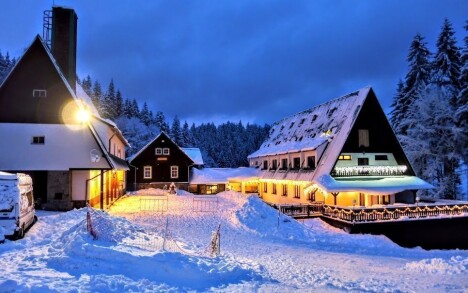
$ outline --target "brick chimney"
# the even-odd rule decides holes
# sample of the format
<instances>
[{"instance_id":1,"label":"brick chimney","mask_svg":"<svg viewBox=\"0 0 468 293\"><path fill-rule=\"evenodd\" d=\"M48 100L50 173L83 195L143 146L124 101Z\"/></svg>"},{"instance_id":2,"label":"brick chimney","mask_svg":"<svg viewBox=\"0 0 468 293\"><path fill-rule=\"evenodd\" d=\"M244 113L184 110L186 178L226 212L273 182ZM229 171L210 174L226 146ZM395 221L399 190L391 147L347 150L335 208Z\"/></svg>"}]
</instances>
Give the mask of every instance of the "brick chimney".
<instances>
[{"instance_id":1,"label":"brick chimney","mask_svg":"<svg viewBox=\"0 0 468 293\"><path fill-rule=\"evenodd\" d=\"M76 91L76 60L77 38L77 23L78 17L73 9L54 6L52 10L52 23L51 46L52 53L58 64L73 90Z\"/></svg>"}]
</instances>

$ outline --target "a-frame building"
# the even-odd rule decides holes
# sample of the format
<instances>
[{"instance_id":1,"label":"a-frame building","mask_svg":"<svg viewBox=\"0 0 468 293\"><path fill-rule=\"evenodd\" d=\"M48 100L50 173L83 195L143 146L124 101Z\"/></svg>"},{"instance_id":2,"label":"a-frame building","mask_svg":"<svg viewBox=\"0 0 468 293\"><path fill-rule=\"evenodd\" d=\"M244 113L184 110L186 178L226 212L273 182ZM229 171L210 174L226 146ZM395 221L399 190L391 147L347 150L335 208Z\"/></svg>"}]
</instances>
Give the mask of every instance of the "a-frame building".
<instances>
[{"instance_id":1,"label":"a-frame building","mask_svg":"<svg viewBox=\"0 0 468 293\"><path fill-rule=\"evenodd\" d=\"M414 203L416 190L432 188L430 184L418 178L412 168L379 103L373 89L367 87L279 121L272 126L269 136L258 150L248 157L251 167L258 167L261 171L259 177L259 191L264 200L273 203L295 203L322 202L326 204L348 206L366 206L392 204L397 202Z\"/></svg>"},{"instance_id":2,"label":"a-frame building","mask_svg":"<svg viewBox=\"0 0 468 293\"><path fill-rule=\"evenodd\" d=\"M100 117L88 96L76 82L76 30L77 16L72 9L54 7L52 11L52 38L50 46L40 36L36 36L32 43L0 86L0 134L3 138L0 142L0 170L11 172L22 172L30 174L33 179L35 197L41 200L44 207L50 209L68 209L83 206L87 200L94 206L104 208L124 192L125 184L125 172L128 168L125 159L125 148L128 144L115 124Z\"/></svg>"}]
</instances>

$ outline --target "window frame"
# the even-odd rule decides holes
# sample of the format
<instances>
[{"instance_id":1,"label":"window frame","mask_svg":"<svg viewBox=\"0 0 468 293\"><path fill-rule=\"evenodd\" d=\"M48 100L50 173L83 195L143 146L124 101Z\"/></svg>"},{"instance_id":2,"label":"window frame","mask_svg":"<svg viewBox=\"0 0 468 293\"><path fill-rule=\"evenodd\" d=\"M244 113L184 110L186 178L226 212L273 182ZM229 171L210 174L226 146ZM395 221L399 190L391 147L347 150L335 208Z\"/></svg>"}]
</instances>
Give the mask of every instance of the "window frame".
<instances>
[{"instance_id":1,"label":"window frame","mask_svg":"<svg viewBox=\"0 0 468 293\"><path fill-rule=\"evenodd\" d=\"M162 151L163 151L163 155L170 155L170 149L168 148L163 148Z\"/></svg>"},{"instance_id":2,"label":"window frame","mask_svg":"<svg viewBox=\"0 0 468 293\"><path fill-rule=\"evenodd\" d=\"M370 143L369 133L369 129L358 129L358 147L369 147Z\"/></svg>"},{"instance_id":3,"label":"window frame","mask_svg":"<svg viewBox=\"0 0 468 293\"><path fill-rule=\"evenodd\" d=\"M32 94L33 98L46 98L47 96L47 90L45 89L33 89L33 90Z\"/></svg>"},{"instance_id":4,"label":"window frame","mask_svg":"<svg viewBox=\"0 0 468 293\"><path fill-rule=\"evenodd\" d=\"M179 166L175 165L171 165L173 166L170 166L170 178L173 179L178 179L179 177ZM175 174L174 171L176 172L176 175L173 174Z\"/></svg>"},{"instance_id":5,"label":"window frame","mask_svg":"<svg viewBox=\"0 0 468 293\"><path fill-rule=\"evenodd\" d=\"M162 148L155 148L155 155L162 155L163 153Z\"/></svg>"},{"instance_id":6,"label":"window frame","mask_svg":"<svg viewBox=\"0 0 468 293\"><path fill-rule=\"evenodd\" d=\"M282 196L287 196L288 194L288 186L287 184L283 184L282 187Z\"/></svg>"},{"instance_id":7,"label":"window frame","mask_svg":"<svg viewBox=\"0 0 468 293\"><path fill-rule=\"evenodd\" d=\"M300 187L299 185L295 185L294 198L300 198Z\"/></svg>"},{"instance_id":8,"label":"window frame","mask_svg":"<svg viewBox=\"0 0 468 293\"><path fill-rule=\"evenodd\" d=\"M148 165L143 167L143 178L146 179L152 179L152 166L148 166ZM146 171L149 171L149 175L147 175Z\"/></svg>"},{"instance_id":9,"label":"window frame","mask_svg":"<svg viewBox=\"0 0 468 293\"><path fill-rule=\"evenodd\" d=\"M276 183L272 183L272 194L277 194L277 188Z\"/></svg>"},{"instance_id":10,"label":"window frame","mask_svg":"<svg viewBox=\"0 0 468 293\"><path fill-rule=\"evenodd\" d=\"M32 136L31 140L31 144L34 145L44 145L45 143L45 136L43 135L39 136Z\"/></svg>"},{"instance_id":11,"label":"window frame","mask_svg":"<svg viewBox=\"0 0 468 293\"><path fill-rule=\"evenodd\" d=\"M263 182L263 191L264 193L268 193L268 182Z\"/></svg>"}]
</instances>

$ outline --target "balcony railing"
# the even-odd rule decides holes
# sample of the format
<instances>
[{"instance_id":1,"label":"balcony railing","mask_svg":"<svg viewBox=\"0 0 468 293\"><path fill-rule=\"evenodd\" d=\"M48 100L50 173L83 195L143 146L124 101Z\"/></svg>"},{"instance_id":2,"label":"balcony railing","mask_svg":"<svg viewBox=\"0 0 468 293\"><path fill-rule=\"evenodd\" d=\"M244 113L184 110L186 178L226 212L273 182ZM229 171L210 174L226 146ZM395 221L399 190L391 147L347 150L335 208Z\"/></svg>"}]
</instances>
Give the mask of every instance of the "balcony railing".
<instances>
[{"instance_id":1,"label":"balcony railing","mask_svg":"<svg viewBox=\"0 0 468 293\"><path fill-rule=\"evenodd\" d=\"M448 216L468 216L468 204L456 204L454 205L436 205L414 206L379 208L347 208L325 205L323 208L323 215L332 218L343 220L349 222L364 222L385 221L402 220L426 218L434 218Z\"/></svg>"},{"instance_id":2,"label":"balcony railing","mask_svg":"<svg viewBox=\"0 0 468 293\"><path fill-rule=\"evenodd\" d=\"M397 176L404 175L408 169L407 166L401 165L396 166L361 166L339 167L335 167L331 174L332 176L337 177L364 176Z\"/></svg>"}]
</instances>

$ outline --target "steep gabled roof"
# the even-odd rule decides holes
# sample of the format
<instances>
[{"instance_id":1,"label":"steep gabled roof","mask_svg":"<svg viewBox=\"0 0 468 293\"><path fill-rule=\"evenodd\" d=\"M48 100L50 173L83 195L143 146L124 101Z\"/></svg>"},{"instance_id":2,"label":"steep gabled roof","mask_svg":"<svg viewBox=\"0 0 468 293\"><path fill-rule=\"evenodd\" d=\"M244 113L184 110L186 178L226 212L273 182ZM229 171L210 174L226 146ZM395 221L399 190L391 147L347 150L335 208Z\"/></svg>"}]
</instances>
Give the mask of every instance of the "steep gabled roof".
<instances>
[{"instance_id":1,"label":"steep gabled roof","mask_svg":"<svg viewBox=\"0 0 468 293\"><path fill-rule=\"evenodd\" d=\"M192 164L196 164L192 158L185 152L183 148L179 147L166 133L162 131L152 140L148 143L141 149L135 154L127 159L129 163L133 163L131 162L134 160L142 153L159 138L159 137L163 135L169 140L192 162Z\"/></svg>"},{"instance_id":2,"label":"steep gabled roof","mask_svg":"<svg viewBox=\"0 0 468 293\"><path fill-rule=\"evenodd\" d=\"M45 52L54 68L59 76L68 93L79 108L91 111L94 117L98 119L103 120L92 103L90 98L78 84L76 93L70 85L53 55L52 54L49 48L38 34L22 56L18 60L1 85L0 88L10 79L18 66L22 63L25 56L30 53L31 48L35 45L39 46ZM129 168L125 166L116 158L112 158L110 154L107 151L102 141L92 123L88 123L88 127L95 140L98 144L108 163L110 168L120 169L123 167L127 169ZM124 143L128 145L128 143L115 125L112 126L116 129L116 131L122 139Z\"/></svg>"},{"instance_id":3,"label":"steep gabled roof","mask_svg":"<svg viewBox=\"0 0 468 293\"><path fill-rule=\"evenodd\" d=\"M272 125L269 136L257 151L248 156L248 158L254 158L262 156L284 154L290 152L296 152L309 150L313 150L332 139L345 138L351 129L352 123L357 116L360 108L371 89L368 87L362 89L325 103L281 120Z\"/></svg>"},{"instance_id":4,"label":"steep gabled roof","mask_svg":"<svg viewBox=\"0 0 468 293\"><path fill-rule=\"evenodd\" d=\"M185 155L189 156L195 165L202 165L204 164L201 152L199 148L180 148L187 154Z\"/></svg>"}]
</instances>

